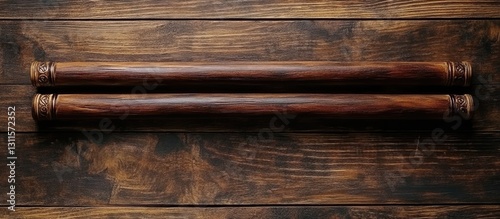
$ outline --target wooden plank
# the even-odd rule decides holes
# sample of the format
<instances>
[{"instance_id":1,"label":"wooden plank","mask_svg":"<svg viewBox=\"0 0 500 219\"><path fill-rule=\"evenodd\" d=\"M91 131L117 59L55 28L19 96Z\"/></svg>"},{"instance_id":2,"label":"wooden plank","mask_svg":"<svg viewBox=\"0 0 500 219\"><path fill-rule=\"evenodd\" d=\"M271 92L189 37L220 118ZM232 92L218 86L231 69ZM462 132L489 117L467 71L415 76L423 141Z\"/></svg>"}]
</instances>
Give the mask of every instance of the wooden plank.
<instances>
[{"instance_id":1,"label":"wooden plank","mask_svg":"<svg viewBox=\"0 0 500 219\"><path fill-rule=\"evenodd\" d=\"M478 84L479 76L486 78L490 76L497 84L500 80L495 73L500 69L500 20L426 20L422 21L392 20L336 20L260 21L196 21L186 20L164 21L13 21L0 21L0 40L1 44L0 63L0 84L29 84L29 66L32 61L137 61L201 61L214 62L237 61L421 61L459 61L464 60L472 62L474 75L473 83ZM246 90L256 89L249 85Z\"/></svg>"},{"instance_id":2,"label":"wooden plank","mask_svg":"<svg viewBox=\"0 0 500 219\"><path fill-rule=\"evenodd\" d=\"M205 207L21 207L17 208L16 212L8 212L2 211L0 215L18 218L113 218L208 218L307 218L498 218L500 215L499 205L461 205L459 206L337 206L329 206L291 207L287 206L279 207L219 207L215 208Z\"/></svg>"},{"instance_id":3,"label":"wooden plank","mask_svg":"<svg viewBox=\"0 0 500 219\"><path fill-rule=\"evenodd\" d=\"M496 204L500 201L499 181L500 173L500 132L438 133L414 133L344 133L316 134L283 133L260 139L258 133L113 133L97 135L73 133L17 134L15 154L17 158L15 171L16 205L43 206L162 205L192 205L331 204L340 205L359 204L484 203ZM8 180L0 180L0 188L8 188ZM8 171L0 171L0 178L8 179ZM7 150L0 150L0 157L7 157ZM1 135L1 142L7 142L6 135Z\"/></svg>"},{"instance_id":4,"label":"wooden plank","mask_svg":"<svg viewBox=\"0 0 500 219\"><path fill-rule=\"evenodd\" d=\"M283 0L277 1L254 0L248 1L204 1L200 0L170 1L159 2L150 0L146 1L126 2L101 2L61 1L40 1L31 0L22 2L4 1L0 4L0 18L7 19L139 19L176 19L181 18L186 19L190 18L215 19L242 18L260 19L265 18L327 18L344 19L433 18L498 18L500 6L498 1L486 0L481 1L463 0L458 1L442 0L435 1L415 0L401 2L397 1L366 1L358 0L346 2L338 0L328 1L317 0L303 1L296 0L288 1Z\"/></svg>"},{"instance_id":5,"label":"wooden plank","mask_svg":"<svg viewBox=\"0 0 500 219\"><path fill-rule=\"evenodd\" d=\"M474 86L470 92L477 103L477 108L471 121L466 121L459 118L431 120L341 120L323 116L293 115L286 112L276 112L275 114L258 116L167 116L161 119L138 120L131 117L124 117L120 119L110 120L113 132L124 132L133 131L146 132L150 131L155 132L162 131L191 132L267 132L272 129L272 132L366 132L379 131L383 132L406 131L410 132L415 131L431 132L438 127L451 132L462 131L468 132L473 131L494 131L499 130L500 118L499 103L499 93L497 85L486 84ZM5 85L0 87L0 105L4 107L4 113L0 113L0 121L7 121L7 106L14 106L16 110L16 132L61 132L74 131L81 132L82 129L102 132L101 121L107 124L106 119L71 121L50 121L38 123L31 116L32 104L32 98L36 91L31 85ZM96 89L89 91L88 89L83 92L109 92L109 90ZM0 131L7 132L7 125L0 126ZM118 92L126 93L131 91L126 88ZM81 90L73 90L73 92L82 92Z\"/></svg>"}]
</instances>

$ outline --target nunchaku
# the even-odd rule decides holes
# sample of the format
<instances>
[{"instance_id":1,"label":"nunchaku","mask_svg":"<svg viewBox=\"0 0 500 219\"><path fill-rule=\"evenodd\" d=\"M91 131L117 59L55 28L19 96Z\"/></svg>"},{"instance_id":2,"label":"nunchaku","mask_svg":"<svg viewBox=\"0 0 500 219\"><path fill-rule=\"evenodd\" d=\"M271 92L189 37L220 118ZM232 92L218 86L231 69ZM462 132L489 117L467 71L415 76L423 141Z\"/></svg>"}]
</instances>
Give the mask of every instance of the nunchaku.
<instances>
[{"instance_id":1,"label":"nunchaku","mask_svg":"<svg viewBox=\"0 0 500 219\"><path fill-rule=\"evenodd\" d=\"M278 93L167 93L133 94L53 94L36 94L33 99L32 112L33 118L38 121L95 119L100 118L116 118L126 115L132 118L159 118L171 115L265 115L283 111L291 114L323 116L331 118L348 119L438 119L458 115L466 119L472 118L474 104L472 96L467 94L316 94ZM334 85L407 86L469 86L472 75L471 65L467 62L279 62L250 63L246 62L212 63L166 63L144 62L123 63L117 62L33 62L30 73L32 84L36 87L93 86L128 86L141 85L146 80L156 80L161 86L173 83L194 82L206 83L217 82L232 84L247 82L257 83L318 82Z\"/></svg>"}]
</instances>

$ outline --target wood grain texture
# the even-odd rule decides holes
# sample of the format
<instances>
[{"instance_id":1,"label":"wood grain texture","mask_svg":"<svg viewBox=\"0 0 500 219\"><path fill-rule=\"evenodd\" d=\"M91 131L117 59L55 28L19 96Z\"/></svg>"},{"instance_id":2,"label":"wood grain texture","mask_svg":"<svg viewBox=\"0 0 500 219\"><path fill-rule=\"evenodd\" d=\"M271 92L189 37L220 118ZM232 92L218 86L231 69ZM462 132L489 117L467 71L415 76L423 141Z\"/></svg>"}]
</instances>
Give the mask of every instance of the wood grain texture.
<instances>
[{"instance_id":1,"label":"wood grain texture","mask_svg":"<svg viewBox=\"0 0 500 219\"><path fill-rule=\"evenodd\" d=\"M371 1L274 0L214 1L187 0L183 1L31 1L0 1L0 101L1 141L6 142L6 106L16 106L17 212L0 211L0 218L101 218L410 218L499 218L500 189L500 134L499 71L500 67L500 5L498 1L445 0ZM344 121L319 118L289 117L285 114L261 117L176 118L146 122L128 121L110 123L106 120L73 123L37 124L31 119L31 99L36 90L29 85L29 65L34 60L75 62L98 61L130 62L329 61L470 61L474 70L473 86L466 89L354 89L323 87L278 86L259 88L260 92L347 93L472 93L479 104L473 121L412 122L386 121L378 123ZM175 85L159 89L140 88L147 93L218 92L255 92L256 86L238 86L230 88L190 88ZM42 93L131 93L130 88L102 89L69 89L37 89ZM269 123L274 119L283 122L283 129L273 130ZM7 179L7 171L0 171L0 179ZM7 188L7 180L0 180L0 188ZM0 156L6 157L7 150L0 150Z\"/></svg>"},{"instance_id":2,"label":"wood grain texture","mask_svg":"<svg viewBox=\"0 0 500 219\"><path fill-rule=\"evenodd\" d=\"M160 2L151 0L128 2L110 2L94 1L88 2L74 1L40 1L31 0L22 2L4 1L0 4L0 18L7 19L134 19L142 18L166 19L181 19L192 18L215 19L240 18L250 19L269 18L284 18L288 19L299 18L334 18L338 19L409 18L499 18L500 5L498 1L482 1L462 0L458 1L442 0L435 1L415 0L401 2L397 1L367 1L357 0L348 2L339 0L329 1L315 0L307 1L291 0L293 1L277 0L270 1L260 0L232 1L223 0L209 1L196 0L176 1L166 1Z\"/></svg>"},{"instance_id":3,"label":"wood grain texture","mask_svg":"<svg viewBox=\"0 0 500 219\"><path fill-rule=\"evenodd\" d=\"M500 22L496 20L430 20L424 21L364 20L345 20L329 21L325 20L279 21L197 21L184 20L176 21L0 21L0 77L0 84L29 84L29 68L32 61L53 61L68 62L75 61L154 62L185 61L189 62L266 61L446 61L470 61L474 70L473 84L477 84L480 77L487 78L492 75L492 81L500 81L495 73L500 67Z\"/></svg>"},{"instance_id":4,"label":"wood grain texture","mask_svg":"<svg viewBox=\"0 0 500 219\"><path fill-rule=\"evenodd\" d=\"M134 206L177 205L240 205L333 204L338 205L361 204L484 203L496 204L500 202L499 180L500 136L498 132L468 133L438 132L384 133L339 133L323 134L275 133L271 136L259 133L103 133L101 137L88 131L84 133L38 133L17 135L16 201L19 206L95 206L118 205ZM0 177L6 179L8 171L0 171ZM0 187L6 188L7 180L1 180ZM0 156L6 157L6 150L0 150ZM6 142L6 136L2 134L1 140Z\"/></svg>"},{"instance_id":5,"label":"wood grain texture","mask_svg":"<svg viewBox=\"0 0 500 219\"><path fill-rule=\"evenodd\" d=\"M266 93L262 94L250 93L235 94L219 93L206 94L194 93L184 93L180 94L37 94L33 99L33 118L38 121L49 120L64 120L109 119L125 119L130 118L155 119L180 115L196 116L225 115L253 116L260 115L274 115L279 112L286 112L295 116L318 116L339 119L431 119L439 120L446 119L456 116L460 116L465 120L469 120L472 116L474 103L471 95L423 94L305 94L278 94ZM277 120L269 123L271 127L276 127Z\"/></svg>"},{"instance_id":6,"label":"wood grain texture","mask_svg":"<svg viewBox=\"0 0 500 219\"><path fill-rule=\"evenodd\" d=\"M15 218L123 218L198 218L202 219L209 218L260 218L297 219L320 218L432 218L489 218L494 219L500 217L499 206L491 205L462 205L458 206L352 206L330 207L326 206L292 207L219 207L215 208L205 207L95 207L19 207L17 212L6 213L2 212L0 215L7 217L8 216Z\"/></svg>"},{"instance_id":7,"label":"wood grain texture","mask_svg":"<svg viewBox=\"0 0 500 219\"><path fill-rule=\"evenodd\" d=\"M128 119L110 121L115 128L113 131L117 132L138 131L143 132L147 131L208 132L220 131L233 132L257 132L264 128L269 128L272 121L282 122L285 126L281 131L286 132L348 132L352 131L356 132L377 131L385 132L402 131L431 131L436 128L442 128L453 132L458 131L494 131L499 130L500 118L498 94L498 86L489 84L471 86L471 93L477 104L473 119L469 121L456 118L449 120L421 120L401 122L397 120L368 121L364 120L356 122L349 120L340 120L332 118L319 117L303 115L299 116L283 112L271 115L249 117L243 116L184 116L180 115L175 117L144 121ZM32 99L36 91L31 85L5 85L0 87L0 105L5 107L10 106L16 106L16 132L50 132L79 131L84 128L89 130L100 129L102 120L66 121L37 124L32 117ZM7 112L0 114L0 120L7 121ZM2 126L0 131L6 132L8 127ZM73 92L83 92L79 89ZM91 92L99 92L97 89ZM124 89L124 93L130 91Z\"/></svg>"},{"instance_id":8,"label":"wood grain texture","mask_svg":"<svg viewBox=\"0 0 500 219\"><path fill-rule=\"evenodd\" d=\"M260 62L112 62L32 62L30 76L33 87L72 86L142 86L146 85L157 86L185 85L190 83L211 85L214 87L231 85L252 84L266 84L271 87L275 84L306 84L312 87L316 85L341 86L386 86L390 87L419 86L469 86L472 73L471 65L467 62L269 62L264 61Z\"/></svg>"}]
</instances>

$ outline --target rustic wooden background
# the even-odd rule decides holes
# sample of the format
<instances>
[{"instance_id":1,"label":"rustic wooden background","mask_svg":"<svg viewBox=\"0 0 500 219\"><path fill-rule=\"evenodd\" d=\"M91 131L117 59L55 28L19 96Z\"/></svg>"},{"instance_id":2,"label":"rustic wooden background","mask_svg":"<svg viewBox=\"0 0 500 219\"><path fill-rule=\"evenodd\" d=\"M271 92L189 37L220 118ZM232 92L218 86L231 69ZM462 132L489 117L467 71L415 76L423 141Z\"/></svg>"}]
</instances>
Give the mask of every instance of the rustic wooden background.
<instances>
[{"instance_id":1,"label":"rustic wooden background","mask_svg":"<svg viewBox=\"0 0 500 219\"><path fill-rule=\"evenodd\" d=\"M379 218L432 217L451 218L500 217L500 89L500 1L432 1L422 0L400 1L304 1L286 0L202 1L50 1L28 0L24 1L0 1L0 122L2 148L0 157L7 157L7 106L16 106L17 165L16 170L16 212L7 211L7 203L2 201L1 217L83 217L177 217L200 218ZM298 116L282 120L284 129L268 132L273 116L253 118L172 118L159 121L114 121L112 130L99 130L99 122L37 124L30 118L31 98L36 91L30 84L28 70L32 60L45 61L272 61L316 60L329 61L472 61L474 72L473 87L466 89L416 89L421 93L444 92L465 92L473 94L478 102L476 116L473 121L344 121ZM7 168L4 163L0 175L1 200L7 198ZM165 88L149 92L198 91L193 88ZM248 89L231 88L230 92L244 92ZM415 92L411 91L377 90L381 92ZM271 88L278 93L288 88ZM340 92L325 87L323 92ZM302 88L301 92L317 92ZM61 92L76 92L70 89Z\"/></svg>"}]
</instances>

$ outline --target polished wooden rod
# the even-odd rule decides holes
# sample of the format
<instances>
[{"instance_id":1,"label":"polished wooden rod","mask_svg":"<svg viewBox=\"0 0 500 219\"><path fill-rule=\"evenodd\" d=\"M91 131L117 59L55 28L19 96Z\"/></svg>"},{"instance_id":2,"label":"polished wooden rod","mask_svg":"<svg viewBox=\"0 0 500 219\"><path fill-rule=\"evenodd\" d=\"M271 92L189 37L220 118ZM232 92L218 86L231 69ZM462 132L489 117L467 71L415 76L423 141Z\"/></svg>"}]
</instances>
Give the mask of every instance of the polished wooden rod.
<instances>
[{"instance_id":1,"label":"polished wooden rod","mask_svg":"<svg viewBox=\"0 0 500 219\"><path fill-rule=\"evenodd\" d=\"M147 117L154 118L180 114L185 115L229 114L244 115L266 115L284 111L290 114L327 116L342 119L440 119L444 117L458 115L468 119L472 117L473 98L469 95L394 95L386 94L382 95L372 94L35 94L33 101L33 116L35 120L79 120L95 118L116 118Z\"/></svg>"},{"instance_id":2,"label":"polished wooden rod","mask_svg":"<svg viewBox=\"0 0 500 219\"><path fill-rule=\"evenodd\" d=\"M470 63L466 62L223 62L217 63L169 62L43 62L33 62L30 73L32 84L37 87L54 86L133 86L146 84L169 85L189 84L194 83L229 84L302 83L337 85L388 86L468 86L471 81L472 69Z\"/></svg>"}]
</instances>

